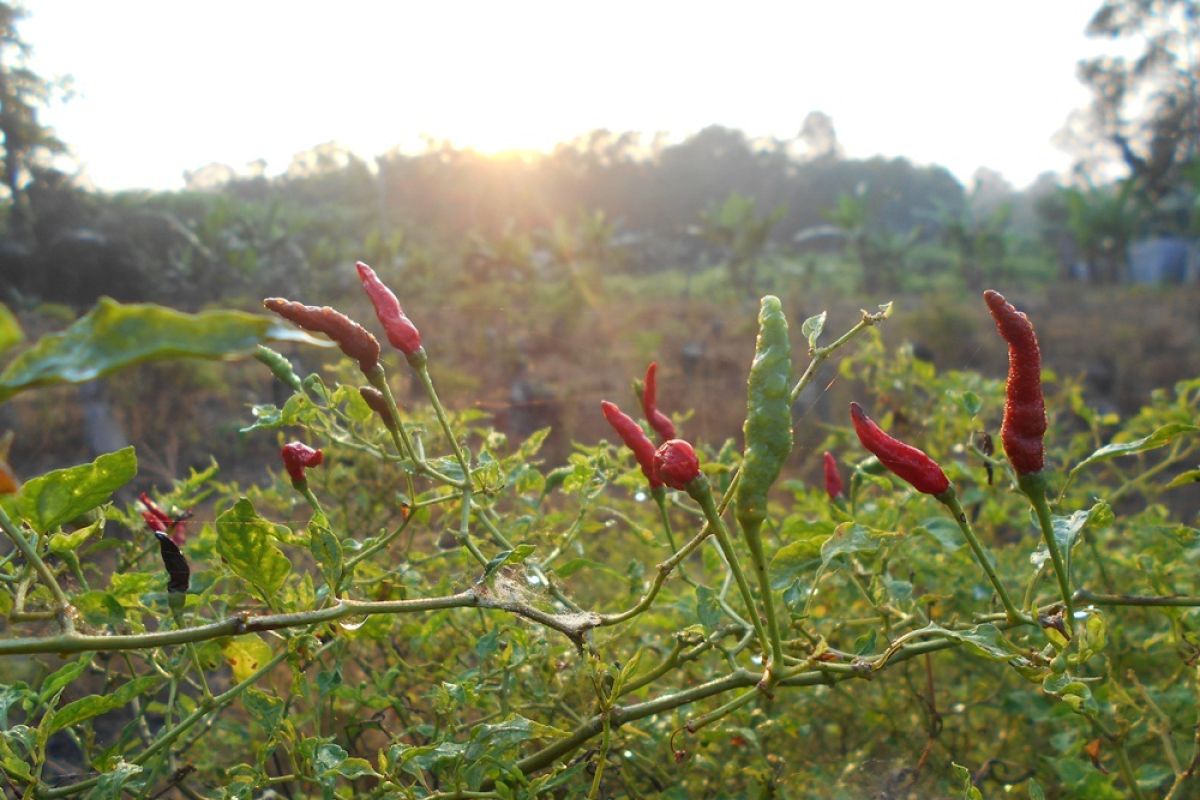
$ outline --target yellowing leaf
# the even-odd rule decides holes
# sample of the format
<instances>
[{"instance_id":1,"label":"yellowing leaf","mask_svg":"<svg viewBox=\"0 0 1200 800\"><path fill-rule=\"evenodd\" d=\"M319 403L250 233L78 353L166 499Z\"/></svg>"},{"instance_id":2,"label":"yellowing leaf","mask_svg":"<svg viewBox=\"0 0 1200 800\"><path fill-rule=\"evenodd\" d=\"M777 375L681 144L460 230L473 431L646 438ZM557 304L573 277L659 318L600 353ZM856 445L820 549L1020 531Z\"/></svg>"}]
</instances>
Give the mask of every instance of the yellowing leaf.
<instances>
[{"instance_id":1,"label":"yellowing leaf","mask_svg":"<svg viewBox=\"0 0 1200 800\"><path fill-rule=\"evenodd\" d=\"M242 636L234 637L224 640L221 645L222 652L233 673L235 681L240 683L269 661L273 655L270 646L256 634L249 634Z\"/></svg>"}]
</instances>

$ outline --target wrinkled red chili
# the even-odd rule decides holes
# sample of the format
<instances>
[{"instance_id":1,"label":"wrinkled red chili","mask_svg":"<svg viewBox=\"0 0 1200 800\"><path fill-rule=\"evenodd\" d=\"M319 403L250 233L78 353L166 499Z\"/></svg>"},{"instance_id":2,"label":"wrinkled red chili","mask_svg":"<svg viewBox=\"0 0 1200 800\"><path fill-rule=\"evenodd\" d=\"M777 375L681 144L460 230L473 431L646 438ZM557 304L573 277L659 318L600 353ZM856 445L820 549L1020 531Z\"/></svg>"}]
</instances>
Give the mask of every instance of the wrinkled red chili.
<instances>
[{"instance_id":1,"label":"wrinkled red chili","mask_svg":"<svg viewBox=\"0 0 1200 800\"><path fill-rule=\"evenodd\" d=\"M670 418L657 408L657 362L652 362L647 369L644 382L642 397L642 404L645 417L652 429L656 431L661 440L665 441L676 439L677 435L676 429Z\"/></svg>"},{"instance_id":2,"label":"wrinkled red chili","mask_svg":"<svg viewBox=\"0 0 1200 800\"><path fill-rule=\"evenodd\" d=\"M986 290L984 299L995 321L998 330L1009 346L1009 366L1006 387L1006 401L1001 433L1001 437L1006 455L1019 475L1038 472L1044 467L1044 436L1047 424L1041 380L1041 360L1039 344L1032 324L1026 314L1018 311L995 290Z\"/></svg>"},{"instance_id":3,"label":"wrinkled red chili","mask_svg":"<svg viewBox=\"0 0 1200 800\"><path fill-rule=\"evenodd\" d=\"M835 458L829 451L825 451L823 457L823 464L825 488L831 500L836 499L843 494L844 488L843 482L839 472Z\"/></svg>"},{"instance_id":4,"label":"wrinkled red chili","mask_svg":"<svg viewBox=\"0 0 1200 800\"><path fill-rule=\"evenodd\" d=\"M340 312L328 306L323 307L309 306L282 298L269 298L263 301L265 307L306 330L325 334L337 344L346 355L358 361L363 373L369 373L377 366L381 348L375 337L359 324Z\"/></svg>"},{"instance_id":5,"label":"wrinkled red chili","mask_svg":"<svg viewBox=\"0 0 1200 800\"><path fill-rule=\"evenodd\" d=\"M662 479L658 476L655 464L655 447L638 423L624 413L614 404L608 401L601 401L601 408L606 419L634 455L643 473L653 489L663 485Z\"/></svg>"},{"instance_id":6,"label":"wrinkled red chili","mask_svg":"<svg viewBox=\"0 0 1200 800\"><path fill-rule=\"evenodd\" d=\"M678 439L672 439L663 443L655 452L654 464L657 475L668 487L685 492L688 485L700 475L698 458L691 444L686 441Z\"/></svg>"},{"instance_id":7,"label":"wrinkled red chili","mask_svg":"<svg viewBox=\"0 0 1200 800\"><path fill-rule=\"evenodd\" d=\"M408 356L413 356L421 347L421 337L417 328L406 315L393 291L383 283L372 268L360 260L356 265L360 280L374 307L377 318L384 328L388 342Z\"/></svg>"},{"instance_id":8,"label":"wrinkled red chili","mask_svg":"<svg viewBox=\"0 0 1200 800\"><path fill-rule=\"evenodd\" d=\"M933 495L941 495L950 488L949 480L937 463L924 452L889 435L867 416L857 402L850 404L851 415L858 438L865 448L876 456L883 465L921 492Z\"/></svg>"},{"instance_id":9,"label":"wrinkled red chili","mask_svg":"<svg viewBox=\"0 0 1200 800\"><path fill-rule=\"evenodd\" d=\"M293 482L298 484L306 481L305 469L318 466L323 462L323 450L313 448L300 442L290 442L281 448L281 454L285 468Z\"/></svg>"}]
</instances>

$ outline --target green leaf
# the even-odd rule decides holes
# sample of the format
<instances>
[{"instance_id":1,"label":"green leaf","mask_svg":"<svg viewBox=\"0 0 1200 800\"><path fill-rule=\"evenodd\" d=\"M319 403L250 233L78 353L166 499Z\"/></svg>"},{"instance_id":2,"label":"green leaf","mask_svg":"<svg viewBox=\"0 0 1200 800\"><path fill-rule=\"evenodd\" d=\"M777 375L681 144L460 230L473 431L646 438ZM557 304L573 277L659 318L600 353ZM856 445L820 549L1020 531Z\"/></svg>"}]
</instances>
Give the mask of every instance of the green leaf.
<instances>
[{"instance_id":1,"label":"green leaf","mask_svg":"<svg viewBox=\"0 0 1200 800\"><path fill-rule=\"evenodd\" d=\"M112 769L101 776L94 792L88 796L101 800L119 800L123 795L123 787L134 777L140 774L143 770L142 766L121 760Z\"/></svg>"},{"instance_id":2,"label":"green leaf","mask_svg":"<svg viewBox=\"0 0 1200 800\"><path fill-rule=\"evenodd\" d=\"M251 718L265 729L270 736L279 725L283 715L283 700L258 689L251 687L242 695L242 704Z\"/></svg>"},{"instance_id":3,"label":"green leaf","mask_svg":"<svg viewBox=\"0 0 1200 800\"><path fill-rule=\"evenodd\" d=\"M1068 516L1051 516L1052 526L1056 542L1063 555L1066 569L1070 572L1071 551L1083 530L1090 525L1100 527L1112 523L1113 515L1110 507L1106 502L1102 501L1094 504L1090 509L1077 511ZM1029 559L1039 570L1049 557L1049 553L1043 541Z\"/></svg>"},{"instance_id":4,"label":"green leaf","mask_svg":"<svg viewBox=\"0 0 1200 800\"><path fill-rule=\"evenodd\" d=\"M561 578L567 578L584 568L602 571L614 576L621 577L621 573L609 566L603 563L581 557L569 560L553 568L553 572Z\"/></svg>"},{"instance_id":5,"label":"green leaf","mask_svg":"<svg viewBox=\"0 0 1200 800\"><path fill-rule=\"evenodd\" d=\"M111 693L104 695L89 695L64 706L54 713L49 730L51 734L122 707L137 697L151 692L161 680L157 675L149 675L132 680Z\"/></svg>"},{"instance_id":6,"label":"green leaf","mask_svg":"<svg viewBox=\"0 0 1200 800\"><path fill-rule=\"evenodd\" d=\"M808 569L821 556L823 546L835 531L834 525L827 521L809 522L797 517L793 518L789 517L782 526L780 538L788 543L777 551L772 558L769 567L773 588L778 589L788 586L797 577Z\"/></svg>"},{"instance_id":7,"label":"green leaf","mask_svg":"<svg viewBox=\"0 0 1200 800\"><path fill-rule=\"evenodd\" d=\"M704 629L710 633L716 630L723 618L723 612L719 604L716 592L706 586L700 585L695 588L697 617Z\"/></svg>"},{"instance_id":8,"label":"green leaf","mask_svg":"<svg viewBox=\"0 0 1200 800\"><path fill-rule=\"evenodd\" d=\"M874 534L867 528L859 524L847 522L838 526L833 535L824 542L821 548L822 570L837 556L862 552L876 552L881 545L882 537Z\"/></svg>"},{"instance_id":9,"label":"green leaf","mask_svg":"<svg viewBox=\"0 0 1200 800\"><path fill-rule=\"evenodd\" d=\"M310 524L310 549L321 570L327 584L331 587L336 587L340 584L343 573L343 551L341 543L333 532L328 527L315 521Z\"/></svg>"},{"instance_id":10,"label":"green leaf","mask_svg":"<svg viewBox=\"0 0 1200 800\"><path fill-rule=\"evenodd\" d=\"M24 334L16 317L4 304L0 302L0 354L24 340Z\"/></svg>"},{"instance_id":11,"label":"green leaf","mask_svg":"<svg viewBox=\"0 0 1200 800\"><path fill-rule=\"evenodd\" d=\"M929 535L939 542L943 549L951 552L959 549L965 544L965 540L957 524L948 518L942 517L935 517L924 520L915 530Z\"/></svg>"},{"instance_id":12,"label":"green leaf","mask_svg":"<svg viewBox=\"0 0 1200 800\"><path fill-rule=\"evenodd\" d=\"M44 337L10 363L0 374L0 401L31 387L59 383L82 383L140 362L173 358L194 358L217 359L252 354L257 345L270 340L302 341L314 344L327 344L272 318L239 311L222 310L190 314L151 304L121 304L109 298L101 298L95 307L65 330Z\"/></svg>"},{"instance_id":13,"label":"green leaf","mask_svg":"<svg viewBox=\"0 0 1200 800\"><path fill-rule=\"evenodd\" d=\"M1200 469L1193 469L1184 472L1176 476L1166 485L1165 489L1170 489L1192 484L1196 483L1200 483Z\"/></svg>"},{"instance_id":14,"label":"green leaf","mask_svg":"<svg viewBox=\"0 0 1200 800\"><path fill-rule=\"evenodd\" d=\"M1161 426L1151 434L1131 442L1105 445L1077 464L1071 471L1071 477L1086 466L1119 456L1139 453L1166 445L1178 436L1200 432L1200 425L1176 422Z\"/></svg>"},{"instance_id":15,"label":"green leaf","mask_svg":"<svg viewBox=\"0 0 1200 800\"><path fill-rule=\"evenodd\" d=\"M40 688L40 697L43 702L47 702L59 692L68 686L85 671L90 661L89 656L84 656L63 666L45 678Z\"/></svg>"},{"instance_id":16,"label":"green leaf","mask_svg":"<svg viewBox=\"0 0 1200 800\"><path fill-rule=\"evenodd\" d=\"M978 395L971 391L964 391L959 399L961 404L969 417L976 417L979 413L982 407L982 402Z\"/></svg>"},{"instance_id":17,"label":"green leaf","mask_svg":"<svg viewBox=\"0 0 1200 800\"><path fill-rule=\"evenodd\" d=\"M257 588L268 602L282 586L291 568L291 563L274 542L277 526L257 515L249 500L243 497L230 509L221 514L216 521L218 538L217 551L232 571Z\"/></svg>"},{"instance_id":18,"label":"green leaf","mask_svg":"<svg viewBox=\"0 0 1200 800\"><path fill-rule=\"evenodd\" d=\"M952 771L957 783L958 796L962 800L983 800L982 792L973 784L971 772L964 766L952 762Z\"/></svg>"},{"instance_id":19,"label":"green leaf","mask_svg":"<svg viewBox=\"0 0 1200 800\"><path fill-rule=\"evenodd\" d=\"M484 573L478 582L483 583L489 580L504 566L523 562L535 549L534 545L526 544L521 544L510 550L501 551L489 561L485 568Z\"/></svg>"},{"instance_id":20,"label":"green leaf","mask_svg":"<svg viewBox=\"0 0 1200 800\"><path fill-rule=\"evenodd\" d=\"M827 316L827 312L823 311L818 314L808 318L802 323L801 330L801 335L806 338L810 350L816 349L816 344L823 331Z\"/></svg>"},{"instance_id":21,"label":"green leaf","mask_svg":"<svg viewBox=\"0 0 1200 800\"><path fill-rule=\"evenodd\" d=\"M1035 779L1031 778L1028 783L1027 789L1029 800L1045 800L1045 796L1044 791L1039 783Z\"/></svg>"},{"instance_id":22,"label":"green leaf","mask_svg":"<svg viewBox=\"0 0 1200 800\"><path fill-rule=\"evenodd\" d=\"M137 461L134 448L128 447L116 452L102 455L91 463L52 471L31 480L24 485L14 501L16 514L27 521L37 532L49 532L108 501L116 490L131 480L137 473Z\"/></svg>"},{"instance_id":23,"label":"green leaf","mask_svg":"<svg viewBox=\"0 0 1200 800\"><path fill-rule=\"evenodd\" d=\"M998 628L990 623L985 623L969 629L953 631L947 630L940 631L946 638L963 643L969 651L988 660L1000 662L1011 660L1021 654L1017 647L1006 639Z\"/></svg>"},{"instance_id":24,"label":"green leaf","mask_svg":"<svg viewBox=\"0 0 1200 800\"><path fill-rule=\"evenodd\" d=\"M51 536L48 543L49 550L58 555L63 555L77 549L80 545L94 534L102 531L105 523L104 519L98 519L94 523L69 533L56 533Z\"/></svg>"}]
</instances>

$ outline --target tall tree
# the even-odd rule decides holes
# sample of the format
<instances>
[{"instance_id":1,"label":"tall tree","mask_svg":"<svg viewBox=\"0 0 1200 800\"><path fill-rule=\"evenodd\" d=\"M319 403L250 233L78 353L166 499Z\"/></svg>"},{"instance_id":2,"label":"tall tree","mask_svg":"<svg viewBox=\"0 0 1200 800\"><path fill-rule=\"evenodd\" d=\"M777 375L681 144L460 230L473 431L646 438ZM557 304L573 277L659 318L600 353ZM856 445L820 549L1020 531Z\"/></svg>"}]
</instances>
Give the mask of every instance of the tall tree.
<instances>
[{"instance_id":1,"label":"tall tree","mask_svg":"<svg viewBox=\"0 0 1200 800\"><path fill-rule=\"evenodd\" d=\"M0 133L3 137L3 151L0 155L0 180L8 191L10 201L9 234L18 239L28 239L31 235L31 223L25 190L32 175L33 167L47 157L65 151L65 145L55 137L52 130L38 121L38 113L56 92L57 85L34 72L28 65L30 47L20 36L16 26L27 12L18 5L0 1Z\"/></svg>"},{"instance_id":2,"label":"tall tree","mask_svg":"<svg viewBox=\"0 0 1200 800\"><path fill-rule=\"evenodd\" d=\"M1122 159L1139 191L1152 201L1158 201L1179 184L1182 167L1196 157L1200 142L1200 123L1197 82L1197 59L1200 46L1200 0L1105 0L1090 20L1087 30L1089 36L1136 43L1140 50L1135 57L1105 55L1080 62L1080 76L1094 94L1088 120Z\"/></svg>"}]
</instances>

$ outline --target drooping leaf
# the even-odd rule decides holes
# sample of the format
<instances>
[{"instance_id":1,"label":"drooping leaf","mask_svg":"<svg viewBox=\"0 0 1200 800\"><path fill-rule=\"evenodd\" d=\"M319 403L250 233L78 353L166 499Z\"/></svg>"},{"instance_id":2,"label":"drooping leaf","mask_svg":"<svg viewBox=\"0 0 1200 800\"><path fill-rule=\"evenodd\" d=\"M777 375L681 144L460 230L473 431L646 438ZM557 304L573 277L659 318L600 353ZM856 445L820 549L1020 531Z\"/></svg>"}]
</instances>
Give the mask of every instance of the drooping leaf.
<instances>
[{"instance_id":1,"label":"drooping leaf","mask_svg":"<svg viewBox=\"0 0 1200 800\"><path fill-rule=\"evenodd\" d=\"M1072 478L1080 469L1092 464L1119 456L1133 454L1164 446L1180 435L1200 433L1200 425L1175 422L1163 425L1150 434L1130 442L1106 445L1098 449L1075 466L1070 473Z\"/></svg>"},{"instance_id":2,"label":"drooping leaf","mask_svg":"<svg viewBox=\"0 0 1200 800\"><path fill-rule=\"evenodd\" d=\"M24 340L24 334L16 318L4 303L0 303L0 354Z\"/></svg>"},{"instance_id":3,"label":"drooping leaf","mask_svg":"<svg viewBox=\"0 0 1200 800\"><path fill-rule=\"evenodd\" d=\"M821 548L822 570L837 556L863 552L874 552L878 550L882 541L882 537L874 533L864 526L850 522L840 524L832 535L823 544Z\"/></svg>"},{"instance_id":4,"label":"drooping leaf","mask_svg":"<svg viewBox=\"0 0 1200 800\"><path fill-rule=\"evenodd\" d=\"M49 532L108 501L116 490L131 480L137 473L137 461L134 448L128 447L118 451L102 455L90 463L52 471L30 480L22 488L13 502L16 514L40 532Z\"/></svg>"},{"instance_id":5,"label":"drooping leaf","mask_svg":"<svg viewBox=\"0 0 1200 800\"><path fill-rule=\"evenodd\" d=\"M282 586L291 568L291 563L274 542L277 526L258 515L248 499L242 497L234 506L221 514L216 521L218 537L217 550L231 570L257 588L268 602Z\"/></svg>"},{"instance_id":6,"label":"drooping leaf","mask_svg":"<svg viewBox=\"0 0 1200 800\"><path fill-rule=\"evenodd\" d=\"M1094 504L1091 508L1074 512L1067 516L1052 515L1052 526L1056 542L1063 556L1068 572L1070 572L1071 552L1083 530L1090 525L1099 527L1108 524L1113 518L1111 507L1105 502L1101 501ZM1031 562L1039 569L1049 557L1049 553L1043 541L1031 557Z\"/></svg>"},{"instance_id":7,"label":"drooping leaf","mask_svg":"<svg viewBox=\"0 0 1200 800\"><path fill-rule=\"evenodd\" d=\"M51 552L60 555L74 551L93 535L102 531L104 524L104 519L99 519L89 525L68 533L56 533L51 536L48 545Z\"/></svg>"},{"instance_id":8,"label":"drooping leaf","mask_svg":"<svg viewBox=\"0 0 1200 800\"><path fill-rule=\"evenodd\" d=\"M955 551L962 547L965 543L962 532L954 521L944 517L932 517L922 522L916 531L926 533L939 542L942 548L947 551Z\"/></svg>"},{"instance_id":9,"label":"drooping leaf","mask_svg":"<svg viewBox=\"0 0 1200 800\"><path fill-rule=\"evenodd\" d=\"M31 387L57 383L81 383L140 362L173 358L219 359L252 354L256 346L267 341L301 341L321 345L328 344L269 317L240 311L222 310L189 314L153 304L121 304L109 298L101 298L94 308L63 331L45 336L9 364L0 374L0 401Z\"/></svg>"},{"instance_id":10,"label":"drooping leaf","mask_svg":"<svg viewBox=\"0 0 1200 800\"><path fill-rule=\"evenodd\" d=\"M324 576L327 584L331 587L335 587L340 584L343 572L343 548L337 537L324 522L323 518L319 520L315 518L309 525L310 539L310 549Z\"/></svg>"},{"instance_id":11,"label":"drooping leaf","mask_svg":"<svg viewBox=\"0 0 1200 800\"><path fill-rule=\"evenodd\" d=\"M801 324L801 334L807 341L810 350L814 350L825 326L827 315L827 311L823 311L818 314L808 318Z\"/></svg>"},{"instance_id":12,"label":"drooping leaf","mask_svg":"<svg viewBox=\"0 0 1200 800\"><path fill-rule=\"evenodd\" d=\"M97 800L119 800L124 794L123 789L129 781L143 771L142 766L121 760L109 771L104 774L100 779L93 794L89 795Z\"/></svg>"},{"instance_id":13,"label":"drooping leaf","mask_svg":"<svg viewBox=\"0 0 1200 800\"><path fill-rule=\"evenodd\" d=\"M1006 639L998 628L990 623L985 623L966 630L942 630L941 632L946 638L961 642L971 652L988 660L1001 662L1011 660L1021 654L1017 647Z\"/></svg>"},{"instance_id":14,"label":"drooping leaf","mask_svg":"<svg viewBox=\"0 0 1200 800\"><path fill-rule=\"evenodd\" d=\"M150 692L162 679L154 674L137 678L123 685L114 691L104 695L90 695L65 705L54 713L49 730L50 734L122 707L136 698Z\"/></svg>"},{"instance_id":15,"label":"drooping leaf","mask_svg":"<svg viewBox=\"0 0 1200 800\"><path fill-rule=\"evenodd\" d=\"M523 562L534 550L536 546L529 544L520 544L509 550L502 551L492 558L485 567L484 573L478 582L483 583L489 580L503 567L510 564L517 564Z\"/></svg>"}]
</instances>

